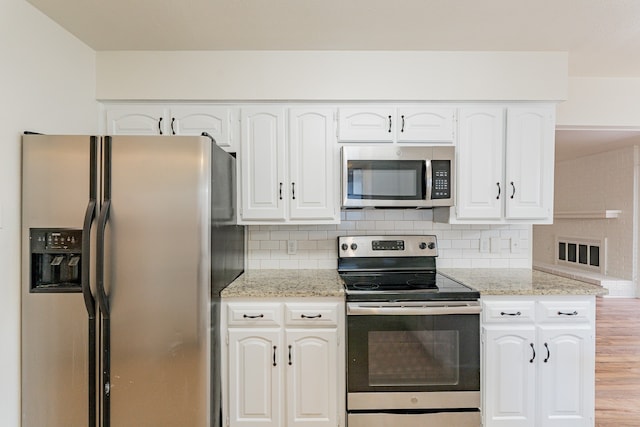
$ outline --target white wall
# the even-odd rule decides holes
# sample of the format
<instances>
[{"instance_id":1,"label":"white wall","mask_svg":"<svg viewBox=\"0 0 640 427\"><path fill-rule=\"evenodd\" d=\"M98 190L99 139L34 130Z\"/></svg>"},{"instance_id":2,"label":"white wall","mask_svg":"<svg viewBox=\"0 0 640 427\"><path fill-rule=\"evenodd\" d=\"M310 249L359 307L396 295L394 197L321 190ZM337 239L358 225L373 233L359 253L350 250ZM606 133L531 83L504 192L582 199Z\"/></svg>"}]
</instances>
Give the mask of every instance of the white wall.
<instances>
[{"instance_id":1,"label":"white wall","mask_svg":"<svg viewBox=\"0 0 640 427\"><path fill-rule=\"evenodd\" d=\"M20 414L20 238L20 135L25 130L53 133L87 133L97 131L97 108L95 100L95 53L23 0L0 0L0 80L0 114L2 125L0 129L0 290L0 340L2 347L0 354L0 426L19 426Z\"/></svg>"},{"instance_id":2,"label":"white wall","mask_svg":"<svg viewBox=\"0 0 640 427\"><path fill-rule=\"evenodd\" d=\"M269 269L324 268L333 269L337 268L337 236L349 235L433 234L437 236L439 248L438 267L445 268L531 268L531 225L451 225L432 222L432 211L411 209L403 210L394 209L390 210L355 210L343 211L341 223L337 225L316 225L304 226L300 225L250 226L248 230L248 269ZM490 253L480 252L480 238L501 238L501 247L498 252ZM287 252L287 240L295 240L297 244L297 253L291 256ZM510 251L510 241L513 237L519 240L520 248L516 253Z\"/></svg>"},{"instance_id":3,"label":"white wall","mask_svg":"<svg viewBox=\"0 0 640 427\"><path fill-rule=\"evenodd\" d=\"M128 99L149 100L321 100L564 100L567 94L568 56L566 52L462 52L386 51L228 51L139 52L107 51L97 53L97 98L103 100L124 100Z\"/></svg>"},{"instance_id":4,"label":"white wall","mask_svg":"<svg viewBox=\"0 0 640 427\"><path fill-rule=\"evenodd\" d=\"M607 268L606 274L626 280L635 280L636 262L634 248L637 237L633 232L637 215L635 203L637 160L637 150L635 146L557 163L555 175L555 212L595 211L607 209L622 211L619 217L614 219L556 219L553 225L533 226L533 263L539 262L553 264L555 256L555 236L588 239L608 239Z\"/></svg>"},{"instance_id":5,"label":"white wall","mask_svg":"<svg viewBox=\"0 0 640 427\"><path fill-rule=\"evenodd\" d=\"M589 126L609 128L622 128L627 127L640 128L640 109L637 102L640 98L640 78L604 78L572 77L568 81L569 91L567 101L558 104L556 122L558 126Z\"/></svg>"}]
</instances>

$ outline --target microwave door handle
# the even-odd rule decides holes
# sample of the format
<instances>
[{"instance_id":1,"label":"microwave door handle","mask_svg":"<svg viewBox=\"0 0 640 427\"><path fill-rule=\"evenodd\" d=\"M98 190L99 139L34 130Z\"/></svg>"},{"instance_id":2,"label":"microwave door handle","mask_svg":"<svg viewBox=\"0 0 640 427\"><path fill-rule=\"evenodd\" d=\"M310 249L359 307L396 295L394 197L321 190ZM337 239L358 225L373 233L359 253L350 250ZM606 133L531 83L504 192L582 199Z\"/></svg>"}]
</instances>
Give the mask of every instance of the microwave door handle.
<instances>
[{"instance_id":1,"label":"microwave door handle","mask_svg":"<svg viewBox=\"0 0 640 427\"><path fill-rule=\"evenodd\" d=\"M425 200L429 201L432 197L432 167L431 162L430 160L426 160L426 168L425 175L426 191Z\"/></svg>"}]
</instances>

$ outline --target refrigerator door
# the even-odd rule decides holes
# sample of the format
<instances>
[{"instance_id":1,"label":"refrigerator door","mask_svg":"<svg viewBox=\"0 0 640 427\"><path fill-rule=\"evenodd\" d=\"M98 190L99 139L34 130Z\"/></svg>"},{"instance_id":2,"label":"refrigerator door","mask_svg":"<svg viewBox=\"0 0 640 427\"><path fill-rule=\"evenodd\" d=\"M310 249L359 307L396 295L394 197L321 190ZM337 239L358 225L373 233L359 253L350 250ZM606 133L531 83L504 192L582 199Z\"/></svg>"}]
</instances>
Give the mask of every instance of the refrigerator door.
<instances>
[{"instance_id":1,"label":"refrigerator door","mask_svg":"<svg viewBox=\"0 0 640 427\"><path fill-rule=\"evenodd\" d=\"M82 230L86 215L90 226L94 211L89 205L90 198L96 194L95 157L97 142L95 138L84 136L30 136L23 136L22 167L22 422L22 427L83 427L95 425L95 397L89 394L95 386L95 365L91 359L95 353L95 346L90 346L90 338L95 339L94 321L89 321L88 309L94 304L91 294L87 294L87 305L83 297L82 286L88 287L89 267L89 232ZM80 249L80 238L85 247ZM30 239L32 235L36 237L37 242ZM73 238L73 244L65 241Z\"/></svg>"},{"instance_id":2,"label":"refrigerator door","mask_svg":"<svg viewBox=\"0 0 640 427\"><path fill-rule=\"evenodd\" d=\"M111 165L105 164L104 182L105 204L110 198L110 211L104 234L104 285L109 313L102 313L108 334L102 338L109 347L103 351L103 366L111 369L103 381L103 427L173 426L208 427L211 419L210 387L211 323L210 292L210 208L211 147L209 139L200 137L140 137L106 137L104 157L111 160Z\"/></svg>"}]
</instances>

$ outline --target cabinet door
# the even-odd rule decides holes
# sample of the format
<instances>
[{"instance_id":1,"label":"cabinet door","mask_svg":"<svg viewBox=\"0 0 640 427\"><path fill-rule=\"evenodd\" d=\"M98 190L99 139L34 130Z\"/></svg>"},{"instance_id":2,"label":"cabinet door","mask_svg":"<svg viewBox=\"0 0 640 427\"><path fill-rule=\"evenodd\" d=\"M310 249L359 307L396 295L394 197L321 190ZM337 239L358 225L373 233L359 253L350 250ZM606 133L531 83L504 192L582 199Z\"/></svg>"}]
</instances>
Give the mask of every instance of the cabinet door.
<instances>
[{"instance_id":1,"label":"cabinet door","mask_svg":"<svg viewBox=\"0 0 640 427\"><path fill-rule=\"evenodd\" d=\"M338 213L336 195L337 174L336 169L336 144L334 126L334 109L321 109L295 108L289 110L289 190L290 219L337 219Z\"/></svg>"},{"instance_id":2,"label":"cabinet door","mask_svg":"<svg viewBox=\"0 0 640 427\"><path fill-rule=\"evenodd\" d=\"M285 220L284 198L288 196L288 187L285 182L285 158L284 109L275 107L265 107L263 108L242 108L241 113L241 124L242 128L241 143L241 192L242 207L241 216L243 220Z\"/></svg>"},{"instance_id":3,"label":"cabinet door","mask_svg":"<svg viewBox=\"0 0 640 427\"><path fill-rule=\"evenodd\" d=\"M396 130L396 138L397 142L435 142L452 144L454 140L454 128L455 108L434 108L398 108Z\"/></svg>"},{"instance_id":4,"label":"cabinet door","mask_svg":"<svg viewBox=\"0 0 640 427\"><path fill-rule=\"evenodd\" d=\"M281 417L282 409L281 394L282 390L281 377L282 350L280 330L275 329L229 329L229 352L228 356L229 366L229 416L230 426L258 427L278 427L282 426Z\"/></svg>"},{"instance_id":5,"label":"cabinet door","mask_svg":"<svg viewBox=\"0 0 640 427\"><path fill-rule=\"evenodd\" d=\"M338 139L342 142L393 142L394 135L393 126L398 125L394 123L395 109L390 107L382 107L378 108L339 108L339 126Z\"/></svg>"},{"instance_id":6,"label":"cabinet door","mask_svg":"<svg viewBox=\"0 0 640 427\"><path fill-rule=\"evenodd\" d=\"M506 214L506 219L551 219L553 212L554 156L555 145L554 140L555 136L554 129L555 123L553 106L547 107L523 107L511 108L507 110L506 164L505 183L507 187Z\"/></svg>"},{"instance_id":7,"label":"cabinet door","mask_svg":"<svg viewBox=\"0 0 640 427\"><path fill-rule=\"evenodd\" d=\"M583 427L592 426L594 417L595 355L595 343L592 330L588 325L565 327L541 326L539 330L538 340L540 351L538 363L539 375L539 393L537 397L540 403L540 425L547 427Z\"/></svg>"},{"instance_id":8,"label":"cabinet door","mask_svg":"<svg viewBox=\"0 0 640 427\"><path fill-rule=\"evenodd\" d=\"M166 135L170 134L168 130L167 121L167 111L163 106L153 105L130 105L132 106L111 107L107 107L106 114L106 133L109 135Z\"/></svg>"},{"instance_id":9,"label":"cabinet door","mask_svg":"<svg viewBox=\"0 0 640 427\"><path fill-rule=\"evenodd\" d=\"M286 401L288 406L287 413L287 427L303 426L326 427L338 425L337 418L338 399L345 398L338 394L337 382L338 368L337 329L287 329L286 333L287 349L287 384Z\"/></svg>"},{"instance_id":10,"label":"cabinet door","mask_svg":"<svg viewBox=\"0 0 640 427\"><path fill-rule=\"evenodd\" d=\"M458 133L457 172L457 219L500 219L502 215L502 208L506 190L503 183L504 147L504 109L488 107L484 108L463 108L459 110L458 121L459 129Z\"/></svg>"},{"instance_id":11,"label":"cabinet door","mask_svg":"<svg viewBox=\"0 0 640 427\"><path fill-rule=\"evenodd\" d=\"M485 329L484 333L483 372L483 391L485 426L490 427L533 427L535 412L535 382L536 362L540 355L539 349L535 347L535 329L533 325L515 328L511 327Z\"/></svg>"},{"instance_id":12,"label":"cabinet door","mask_svg":"<svg viewBox=\"0 0 640 427\"><path fill-rule=\"evenodd\" d=\"M235 120L235 109L229 107L217 106L197 105L199 106L179 106L171 108L170 130L173 135L201 135L204 131L213 137L218 145L227 151L236 152L237 148L234 143L232 128L232 124Z\"/></svg>"}]
</instances>

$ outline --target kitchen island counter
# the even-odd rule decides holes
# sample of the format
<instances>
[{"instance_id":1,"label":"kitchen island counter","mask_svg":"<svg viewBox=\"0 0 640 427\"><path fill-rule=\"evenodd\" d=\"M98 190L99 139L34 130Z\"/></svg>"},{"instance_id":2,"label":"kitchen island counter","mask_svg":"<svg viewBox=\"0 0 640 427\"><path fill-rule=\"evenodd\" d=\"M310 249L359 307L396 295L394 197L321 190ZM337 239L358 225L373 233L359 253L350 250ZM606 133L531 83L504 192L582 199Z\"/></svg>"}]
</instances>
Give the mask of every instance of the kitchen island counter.
<instances>
[{"instance_id":1,"label":"kitchen island counter","mask_svg":"<svg viewBox=\"0 0 640 427\"><path fill-rule=\"evenodd\" d=\"M509 296L524 295L537 296L550 295L554 296L569 295L591 295L600 296L608 294L608 290L600 286L531 269L491 269L439 268L439 272L479 291L482 296Z\"/></svg>"},{"instance_id":2,"label":"kitchen island counter","mask_svg":"<svg viewBox=\"0 0 640 427\"><path fill-rule=\"evenodd\" d=\"M344 297L343 282L336 270L328 269L315 270L311 269L292 270L247 270L220 293L223 298L231 298L235 297L248 298L293 297Z\"/></svg>"}]
</instances>

